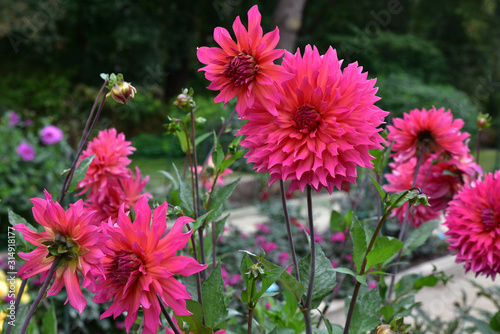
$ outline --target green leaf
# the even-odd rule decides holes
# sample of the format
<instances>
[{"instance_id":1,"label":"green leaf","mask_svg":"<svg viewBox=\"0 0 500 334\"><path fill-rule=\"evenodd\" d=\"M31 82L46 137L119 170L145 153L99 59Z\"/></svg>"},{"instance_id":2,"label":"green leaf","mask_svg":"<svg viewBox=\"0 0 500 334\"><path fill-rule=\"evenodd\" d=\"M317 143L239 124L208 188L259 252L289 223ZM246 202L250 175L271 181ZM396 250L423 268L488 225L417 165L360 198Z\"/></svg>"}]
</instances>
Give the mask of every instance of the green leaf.
<instances>
[{"instance_id":1,"label":"green leaf","mask_svg":"<svg viewBox=\"0 0 500 334\"><path fill-rule=\"evenodd\" d=\"M394 238L382 236L377 238L374 245L373 249L368 253L367 258L367 262L365 272L367 272L374 266L387 260L399 252L399 250L403 248L404 243Z\"/></svg>"},{"instance_id":2,"label":"green leaf","mask_svg":"<svg viewBox=\"0 0 500 334\"><path fill-rule=\"evenodd\" d=\"M221 322L225 320L228 314L224 300L224 283L221 272L221 266L219 262L211 274L204 283L202 287L202 292L205 314L206 326L214 328Z\"/></svg>"},{"instance_id":3,"label":"green leaf","mask_svg":"<svg viewBox=\"0 0 500 334\"><path fill-rule=\"evenodd\" d=\"M209 137L211 133L210 132L206 132L208 133L205 133L195 138L195 145L197 146L207 138Z\"/></svg>"},{"instance_id":4,"label":"green leaf","mask_svg":"<svg viewBox=\"0 0 500 334\"><path fill-rule=\"evenodd\" d=\"M90 156L89 156L82 160L78 166L75 171L70 185L68 189L68 192L73 192L75 191L77 187L79 182L83 180L85 178L87 171L95 156L95 154Z\"/></svg>"},{"instance_id":5,"label":"green leaf","mask_svg":"<svg viewBox=\"0 0 500 334\"><path fill-rule=\"evenodd\" d=\"M171 181L173 185L173 189L178 189L179 187L178 183L172 174L166 171L161 170L157 171L162 174L166 177Z\"/></svg>"},{"instance_id":6,"label":"green leaf","mask_svg":"<svg viewBox=\"0 0 500 334\"><path fill-rule=\"evenodd\" d=\"M400 297L403 293L406 293L413 288L416 281L422 277L422 275L418 274L411 274L403 276L394 286L394 291L396 295L396 298Z\"/></svg>"},{"instance_id":7,"label":"green leaf","mask_svg":"<svg viewBox=\"0 0 500 334\"><path fill-rule=\"evenodd\" d=\"M250 275L248 273L253 264L249 256L245 253L242 258L240 265L240 272L242 276L243 281L245 285L246 289L241 292L241 298L244 303L249 303L250 301L250 297L249 293L248 293L251 288L251 280L249 279Z\"/></svg>"},{"instance_id":8,"label":"green leaf","mask_svg":"<svg viewBox=\"0 0 500 334\"><path fill-rule=\"evenodd\" d=\"M423 245L437 227L439 222L436 220L432 220L422 224L419 228L412 231L409 236L405 244L405 252L410 252Z\"/></svg>"},{"instance_id":9,"label":"green leaf","mask_svg":"<svg viewBox=\"0 0 500 334\"><path fill-rule=\"evenodd\" d=\"M271 285L277 281L286 270L286 268L276 268L269 271L265 271L265 273L262 277L262 282L261 287L259 291L253 295L252 300L255 303L262 297L271 286Z\"/></svg>"},{"instance_id":10,"label":"green leaf","mask_svg":"<svg viewBox=\"0 0 500 334\"><path fill-rule=\"evenodd\" d=\"M353 313L351 324L348 332L354 334L365 333L373 329L379 324L378 316L381 304L381 299L378 293L377 289L370 290L369 287L361 286L355 307ZM351 298L346 298L346 305L350 304Z\"/></svg>"},{"instance_id":11,"label":"green leaf","mask_svg":"<svg viewBox=\"0 0 500 334\"><path fill-rule=\"evenodd\" d=\"M42 324L42 333L47 334L57 334L57 320L53 301L51 300L50 304L51 304L50 308L49 309L45 314L43 317Z\"/></svg>"},{"instance_id":12,"label":"green leaf","mask_svg":"<svg viewBox=\"0 0 500 334\"><path fill-rule=\"evenodd\" d=\"M323 298L331 294L336 286L336 274L332 267L331 262L325 255L320 246L316 243L316 264L314 281L312 294L311 305L312 309L318 307ZM301 281L305 286L308 286L310 271L310 253L298 262Z\"/></svg>"},{"instance_id":13,"label":"green leaf","mask_svg":"<svg viewBox=\"0 0 500 334\"><path fill-rule=\"evenodd\" d=\"M344 232L344 231L346 227L346 221L345 217L341 215L341 214L334 210L332 210L330 220L330 227L333 233L334 232Z\"/></svg>"},{"instance_id":14,"label":"green leaf","mask_svg":"<svg viewBox=\"0 0 500 334\"><path fill-rule=\"evenodd\" d=\"M181 208L186 216L193 217L194 215L193 205L192 194L191 186L187 184L184 180L180 175L177 168L174 163L173 165L179 186L179 194L180 204Z\"/></svg>"},{"instance_id":15,"label":"green leaf","mask_svg":"<svg viewBox=\"0 0 500 334\"><path fill-rule=\"evenodd\" d=\"M496 331L500 331L500 312L496 312L498 313L495 313L493 317L492 317L490 321L490 325L491 329L495 330Z\"/></svg>"},{"instance_id":16,"label":"green leaf","mask_svg":"<svg viewBox=\"0 0 500 334\"><path fill-rule=\"evenodd\" d=\"M214 140L214 146L215 148L212 154L212 160L216 168L219 168L224 160L225 156L222 147L220 143L217 139L217 137L214 130L213 134Z\"/></svg>"},{"instance_id":17,"label":"green leaf","mask_svg":"<svg viewBox=\"0 0 500 334\"><path fill-rule=\"evenodd\" d=\"M388 305L389 306L384 306L380 309L380 313L384 318L384 322L387 322L393 317L394 313L394 309L392 306Z\"/></svg>"},{"instance_id":18,"label":"green leaf","mask_svg":"<svg viewBox=\"0 0 500 334\"><path fill-rule=\"evenodd\" d=\"M432 287L436 285L439 281L439 280L436 276L432 275L428 275L420 278L416 280L413 286L416 290L418 290L425 286L430 287Z\"/></svg>"},{"instance_id":19,"label":"green leaf","mask_svg":"<svg viewBox=\"0 0 500 334\"><path fill-rule=\"evenodd\" d=\"M224 207L224 203L229 197L232 193L240 181L240 177L238 179L231 183L221 187L215 190L208 210L213 210L212 214L206 219L209 221L216 219L222 214Z\"/></svg>"},{"instance_id":20,"label":"green leaf","mask_svg":"<svg viewBox=\"0 0 500 334\"><path fill-rule=\"evenodd\" d=\"M353 222L351 228L351 236L353 240L353 261L356 266L357 273L359 274L362 266L363 260L367 250L366 236L365 231L361 224L357 219L353 219Z\"/></svg>"},{"instance_id":21,"label":"green leaf","mask_svg":"<svg viewBox=\"0 0 500 334\"><path fill-rule=\"evenodd\" d=\"M175 133L178 139L182 149L183 153L187 153L187 148L188 148L187 144L187 140L186 133L185 134L184 130L179 130L175 132Z\"/></svg>"},{"instance_id":22,"label":"green leaf","mask_svg":"<svg viewBox=\"0 0 500 334\"><path fill-rule=\"evenodd\" d=\"M239 150L229 157L227 158L221 163L220 168L220 173L223 173L227 167L228 167L235 161L243 156L244 151L240 150Z\"/></svg>"},{"instance_id":23,"label":"green leaf","mask_svg":"<svg viewBox=\"0 0 500 334\"><path fill-rule=\"evenodd\" d=\"M372 182L375 186L379 193L382 200L385 198L386 194L385 190L381 187L379 183L374 180L371 176L369 176Z\"/></svg>"},{"instance_id":24,"label":"green leaf","mask_svg":"<svg viewBox=\"0 0 500 334\"><path fill-rule=\"evenodd\" d=\"M9 233L15 233L15 238L16 258L19 252L23 252L28 253L35 249L37 247L25 240L24 236L21 232L13 230L14 229L10 228L8 230ZM19 224L24 224L28 228L35 232L38 232L36 228L28 222L22 217L13 212L9 208L8 213L8 217L10 225L15 226Z\"/></svg>"},{"instance_id":25,"label":"green leaf","mask_svg":"<svg viewBox=\"0 0 500 334\"><path fill-rule=\"evenodd\" d=\"M294 297L297 304L305 293L305 288L303 284L295 279L296 278L291 275L285 270L279 279L279 282L285 286L291 293ZM278 266L262 258L261 262L262 266L268 270L272 270L278 268Z\"/></svg>"},{"instance_id":26,"label":"green leaf","mask_svg":"<svg viewBox=\"0 0 500 334\"><path fill-rule=\"evenodd\" d=\"M207 327L203 324L203 310L201 306L198 302L191 299L187 299L186 304L187 310L194 314L190 316L179 316L175 315L178 320L179 327L182 331L187 333L206 334L213 334L212 329Z\"/></svg>"}]
</instances>

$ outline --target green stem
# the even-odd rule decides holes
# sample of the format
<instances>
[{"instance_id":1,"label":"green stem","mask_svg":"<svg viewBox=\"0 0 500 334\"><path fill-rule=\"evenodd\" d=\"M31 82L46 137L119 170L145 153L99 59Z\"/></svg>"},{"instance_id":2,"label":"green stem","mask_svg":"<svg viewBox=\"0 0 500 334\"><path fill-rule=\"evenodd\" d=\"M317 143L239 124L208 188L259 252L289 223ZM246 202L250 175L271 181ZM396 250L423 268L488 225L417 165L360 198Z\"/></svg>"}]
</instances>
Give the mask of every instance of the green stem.
<instances>
[{"instance_id":1,"label":"green stem","mask_svg":"<svg viewBox=\"0 0 500 334\"><path fill-rule=\"evenodd\" d=\"M367 249L365 253L363 261L361 266L359 275L364 275L365 273L367 261L367 255L369 254L373 247L379 233L385 221L390 214L393 207L396 207L399 202L404 198L409 191L409 190L400 196L392 206L387 211L382 217L379 222L373 234ZM344 334L349 334L349 329L353 314L357 298L361 284L359 281L357 281L354 289L346 320L346 323L344 329Z\"/></svg>"},{"instance_id":2,"label":"green stem","mask_svg":"<svg viewBox=\"0 0 500 334\"><path fill-rule=\"evenodd\" d=\"M69 171L64 179L62 187L60 196L58 202L61 204L68 190L78 162L80 156L87 142L89 137L92 132L98 118L99 118L106 96L107 91L106 86L108 83L107 79L103 84L95 100L84 129L80 141L76 154ZM97 104L103 92L105 93L103 98L100 103L99 108L95 117L93 117ZM89 130L89 124L91 125Z\"/></svg>"},{"instance_id":3,"label":"green stem","mask_svg":"<svg viewBox=\"0 0 500 334\"><path fill-rule=\"evenodd\" d=\"M306 189L307 198L308 216L308 222L310 233L311 254L310 263L310 272L307 292L303 310L306 334L312 334L312 327L310 315L310 311L312 296L312 292L314 285L316 262L315 240L313 220L312 197L312 188L310 184L307 184Z\"/></svg>"},{"instance_id":4,"label":"green stem","mask_svg":"<svg viewBox=\"0 0 500 334\"><path fill-rule=\"evenodd\" d=\"M202 291L201 276L200 272L198 272L194 275L196 275L196 282L198 301L202 307L203 315L202 313L203 320L203 324L205 324L205 318L203 306ZM194 237L192 233L190 237L190 238L193 250L193 258L194 258L196 262L198 262L197 247L196 249L195 235ZM186 225L189 231L191 231L191 229L187 223Z\"/></svg>"},{"instance_id":5,"label":"green stem","mask_svg":"<svg viewBox=\"0 0 500 334\"><path fill-rule=\"evenodd\" d=\"M295 276L297 281L300 282L300 275L298 267L298 263L296 255L295 247L294 246L293 237L291 229L291 225L288 212L286 200L284 184L283 180L280 180L280 190L284 215L288 238L291 253L292 257L293 265Z\"/></svg>"},{"instance_id":6,"label":"green stem","mask_svg":"<svg viewBox=\"0 0 500 334\"><path fill-rule=\"evenodd\" d=\"M481 138L482 129L480 128L478 131L476 147L476 163L479 165L480 150Z\"/></svg>"},{"instance_id":7,"label":"green stem","mask_svg":"<svg viewBox=\"0 0 500 334\"><path fill-rule=\"evenodd\" d=\"M200 207L200 198L198 181L197 160L196 142L195 133L195 124L194 111L192 107L190 108L191 122L191 136L193 151L193 166L195 181L195 187L194 192L196 200L196 207L193 209L196 210L196 217L200 216L201 212Z\"/></svg>"},{"instance_id":8,"label":"green stem","mask_svg":"<svg viewBox=\"0 0 500 334\"><path fill-rule=\"evenodd\" d=\"M160 297L157 295L162 313L163 313L172 330L175 334L181 334L179 330L175 325L173 321L165 307Z\"/></svg>"},{"instance_id":9,"label":"green stem","mask_svg":"<svg viewBox=\"0 0 500 334\"><path fill-rule=\"evenodd\" d=\"M34 313L37 307L40 302L44 297L55 271L59 262L60 258L58 256L56 257L55 257L48 273L45 281L40 290L38 295L35 300L31 306L25 319L23 325L21 329L20 334L24 334L26 331L29 324L30 320Z\"/></svg>"},{"instance_id":10,"label":"green stem","mask_svg":"<svg viewBox=\"0 0 500 334\"><path fill-rule=\"evenodd\" d=\"M256 279L253 277L253 273L250 273L250 274L252 278L252 285L250 291L248 306L249 310L248 323L248 334L252 334L252 333L253 311L255 307L254 303L252 301L253 296L255 288L256 283Z\"/></svg>"}]
</instances>

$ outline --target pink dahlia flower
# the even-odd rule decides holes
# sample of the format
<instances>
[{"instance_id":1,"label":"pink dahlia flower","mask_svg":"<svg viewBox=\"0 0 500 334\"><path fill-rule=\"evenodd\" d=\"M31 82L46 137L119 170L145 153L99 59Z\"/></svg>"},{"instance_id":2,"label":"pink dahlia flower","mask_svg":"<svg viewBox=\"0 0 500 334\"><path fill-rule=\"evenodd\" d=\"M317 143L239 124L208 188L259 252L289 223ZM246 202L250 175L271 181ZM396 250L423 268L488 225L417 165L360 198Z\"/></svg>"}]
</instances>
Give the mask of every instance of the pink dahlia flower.
<instances>
[{"instance_id":1,"label":"pink dahlia flower","mask_svg":"<svg viewBox=\"0 0 500 334\"><path fill-rule=\"evenodd\" d=\"M192 258L183 256L176 256L176 252L184 248L189 239L192 232L182 234L183 225L194 220L187 217L180 217L166 234L166 218L167 206L166 202L155 209L151 221L151 210L148 205L147 200L144 196L135 204L135 211L136 217L133 223L125 213L122 205L116 224L111 223L102 225L104 232L110 237L104 244L103 251L105 255L102 260L105 272L99 279L96 285L96 295L93 300L99 303L113 300L111 306L101 315L101 319L113 315L114 319L127 310L125 325L128 332L136 319L141 305L143 311L145 324L144 333L156 333L160 323L160 307L158 296L164 303L172 308L175 314L183 316L192 314L187 310L185 300L192 298L184 286L173 275L190 276L206 268L206 265L201 265Z\"/></svg>"},{"instance_id":2,"label":"pink dahlia flower","mask_svg":"<svg viewBox=\"0 0 500 334\"><path fill-rule=\"evenodd\" d=\"M136 165L136 172L134 178L132 171L127 168L127 177L120 177L113 179L109 179L107 186L105 189L105 196L102 196L102 193L91 192L84 204L87 209L92 210L96 212L96 217L95 222L98 224L109 219L114 222L116 222L120 208L123 205L126 212L130 210L141 197L153 198L150 193L142 193L149 179L149 176L142 178L138 167Z\"/></svg>"},{"instance_id":3,"label":"pink dahlia flower","mask_svg":"<svg viewBox=\"0 0 500 334\"><path fill-rule=\"evenodd\" d=\"M114 179L118 177L123 178L128 176L128 170L126 167L131 161L127 156L131 154L135 149L129 141L125 141L125 137L123 133L117 134L116 128L100 131L97 137L89 143L86 150L82 152L81 160L87 157L96 154L87 171L85 178L77 185L83 189L81 193L87 192L90 189L95 192L100 193L100 197L104 196L106 187L109 179Z\"/></svg>"},{"instance_id":4,"label":"pink dahlia flower","mask_svg":"<svg viewBox=\"0 0 500 334\"><path fill-rule=\"evenodd\" d=\"M237 42L235 43L226 29L219 27L214 30L214 38L221 48L213 47L200 47L197 52L198 60L207 65L199 70L206 72L205 77L212 82L207 89L221 91L214 101L226 103L237 96L236 110L242 118L245 114L245 110L253 105L256 99L271 112L275 113L275 103L279 103L279 98L273 82L280 82L292 77L280 66L273 64L274 60L282 56L284 51L274 49L279 41L279 33L278 28L264 35L261 25L261 15L256 4L248 11L248 32L238 16L233 24L233 29L236 36Z\"/></svg>"},{"instance_id":5,"label":"pink dahlia flower","mask_svg":"<svg viewBox=\"0 0 500 334\"><path fill-rule=\"evenodd\" d=\"M446 239L450 250L457 254L456 263L464 262L466 272L471 270L477 274L491 276L493 281L500 270L500 170L492 174L486 174L483 181L478 181L471 185L465 185L449 204L445 224L449 230L444 234L450 237Z\"/></svg>"},{"instance_id":6,"label":"pink dahlia flower","mask_svg":"<svg viewBox=\"0 0 500 334\"><path fill-rule=\"evenodd\" d=\"M392 150L394 151L393 156L398 156L401 160L406 161L420 154L420 150L424 149L424 160L430 153L444 153L452 156L457 155L461 156L468 154L469 150L464 140L468 138L469 134L465 132L460 132L464 124L463 120L459 119L454 120L450 111L445 112L443 108L437 109L433 107L429 110L424 109L420 110L416 109L410 111L410 113L404 113L403 118L393 118L393 125L388 126L389 133L386 139L393 142Z\"/></svg>"},{"instance_id":7,"label":"pink dahlia flower","mask_svg":"<svg viewBox=\"0 0 500 334\"><path fill-rule=\"evenodd\" d=\"M19 269L19 275L24 279L41 273L41 281L52 278L47 276L55 258L53 254L59 253L60 259L55 274L55 281L47 292L47 296L56 295L65 286L70 304L81 313L86 305L86 301L81 291L78 272L83 276L83 286L93 290L95 284L94 275L103 270L100 261L103 255L99 245L104 240L97 227L91 224L95 213L84 210L82 200L70 205L70 208L65 212L58 202L53 202L50 194L45 190L45 199L32 198L34 219L44 227L45 231L38 233L31 230L23 224L15 225L14 229L22 233L25 240L38 247L30 253L19 253L20 257L28 261Z\"/></svg>"},{"instance_id":8,"label":"pink dahlia flower","mask_svg":"<svg viewBox=\"0 0 500 334\"><path fill-rule=\"evenodd\" d=\"M422 164L419 169L415 186L420 188L422 192L428 196L430 207L426 207L422 205L411 209L410 214L411 214L410 221L414 227L418 227L424 222L438 217L441 210L444 210L455 194L462 188L464 184L468 184L476 179L478 175L482 175L482 171L479 165L474 162L472 156L468 155L461 157L455 156L447 160L445 160L437 154L433 154L426 160ZM413 157L407 162L403 162L399 159L389 165L392 169L391 173L384 175L389 183L383 186L385 190L391 192L399 192L410 189L413 184L413 179L416 166L417 158ZM398 219L401 223L409 206L404 205L393 211L393 216L398 216Z\"/></svg>"},{"instance_id":9,"label":"pink dahlia flower","mask_svg":"<svg viewBox=\"0 0 500 334\"><path fill-rule=\"evenodd\" d=\"M40 134L42 143L46 145L52 145L57 143L63 139L63 134L62 130L61 130L55 126L51 125L47 126L42 129Z\"/></svg>"},{"instance_id":10,"label":"pink dahlia flower","mask_svg":"<svg viewBox=\"0 0 500 334\"><path fill-rule=\"evenodd\" d=\"M18 114L15 111L11 110L7 112L8 122L8 126L11 127L16 125L20 122L20 118Z\"/></svg>"},{"instance_id":11,"label":"pink dahlia flower","mask_svg":"<svg viewBox=\"0 0 500 334\"><path fill-rule=\"evenodd\" d=\"M35 156L35 150L32 145L29 144L23 141L17 146L16 151L21 157L24 161L30 161L34 160Z\"/></svg>"},{"instance_id":12,"label":"pink dahlia flower","mask_svg":"<svg viewBox=\"0 0 500 334\"><path fill-rule=\"evenodd\" d=\"M257 102L249 110L247 115L248 121L239 131L239 135L248 135L240 144L250 150L246 155L249 162L255 163L254 168L259 172L270 172L270 185L278 180L291 180L289 191L299 189L303 191L308 183L317 191L325 187L331 194L335 186L340 189L343 181L356 183L357 166L372 168L370 149L379 148L384 140L379 134L381 125L387 113L373 104L380 99L376 96L375 79L367 80L367 73L362 73L362 68L355 63L349 65L342 71L335 51L330 47L326 54L321 56L316 48L307 45L303 58L298 50L295 55L286 52L282 66L288 71L295 74L293 78L275 86L279 89L280 102L275 104L277 116L270 114L267 107Z\"/></svg>"}]
</instances>

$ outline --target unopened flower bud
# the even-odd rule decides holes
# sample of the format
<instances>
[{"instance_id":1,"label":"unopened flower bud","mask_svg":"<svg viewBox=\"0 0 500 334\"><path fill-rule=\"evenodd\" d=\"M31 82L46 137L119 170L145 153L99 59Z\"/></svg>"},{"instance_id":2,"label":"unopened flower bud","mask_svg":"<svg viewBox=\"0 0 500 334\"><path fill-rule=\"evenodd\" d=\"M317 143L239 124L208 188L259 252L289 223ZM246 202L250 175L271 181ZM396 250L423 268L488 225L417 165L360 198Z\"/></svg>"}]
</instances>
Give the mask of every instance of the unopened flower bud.
<instances>
[{"instance_id":1,"label":"unopened flower bud","mask_svg":"<svg viewBox=\"0 0 500 334\"><path fill-rule=\"evenodd\" d=\"M107 96L111 95L118 103L121 103L127 105L129 99L134 97L136 90L130 83L124 82L121 82L114 84L111 90L107 95Z\"/></svg>"},{"instance_id":2,"label":"unopened flower bud","mask_svg":"<svg viewBox=\"0 0 500 334\"><path fill-rule=\"evenodd\" d=\"M178 95L176 100L173 104L178 106L179 108L184 109L189 105L189 101L191 97L188 95L183 93Z\"/></svg>"},{"instance_id":3,"label":"unopened flower bud","mask_svg":"<svg viewBox=\"0 0 500 334\"><path fill-rule=\"evenodd\" d=\"M397 333L392 330L390 325L386 324L387 325L381 325L377 327L377 329L376 334L393 334Z\"/></svg>"},{"instance_id":4,"label":"unopened flower bud","mask_svg":"<svg viewBox=\"0 0 500 334\"><path fill-rule=\"evenodd\" d=\"M481 112L478 116L477 121L477 126L479 129L483 129L487 128L491 126L491 116L490 118L489 114L482 114Z\"/></svg>"}]
</instances>

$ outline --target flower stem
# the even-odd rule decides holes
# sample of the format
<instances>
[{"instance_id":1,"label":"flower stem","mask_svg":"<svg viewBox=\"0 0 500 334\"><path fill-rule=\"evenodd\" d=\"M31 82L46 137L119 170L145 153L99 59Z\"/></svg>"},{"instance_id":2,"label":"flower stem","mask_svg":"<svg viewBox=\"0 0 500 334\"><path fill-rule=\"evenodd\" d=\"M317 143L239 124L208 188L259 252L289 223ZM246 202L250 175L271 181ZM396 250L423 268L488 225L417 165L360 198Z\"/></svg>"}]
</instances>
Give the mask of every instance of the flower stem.
<instances>
[{"instance_id":1,"label":"flower stem","mask_svg":"<svg viewBox=\"0 0 500 334\"><path fill-rule=\"evenodd\" d=\"M194 275L196 275L196 279L197 293L198 301L200 304L202 308L203 313L202 311L203 324L205 324L205 317L203 305L202 292L201 276L200 272L198 272ZM192 244L193 252L193 258L194 258L197 263L198 259L196 247L195 236L194 237L191 233L190 239ZM191 230L191 229L187 223L186 225L189 231Z\"/></svg>"},{"instance_id":2,"label":"flower stem","mask_svg":"<svg viewBox=\"0 0 500 334\"><path fill-rule=\"evenodd\" d=\"M476 146L476 162L479 166L480 149L481 143L481 138L482 130L480 127L478 130Z\"/></svg>"},{"instance_id":3,"label":"flower stem","mask_svg":"<svg viewBox=\"0 0 500 334\"><path fill-rule=\"evenodd\" d=\"M58 202L61 203L65 196L67 192L73 176L79 158L83 150L94 127L102 109L106 96L107 91L106 86L108 84L108 80L105 80L95 100L92 108L83 131L75 157L70 168L70 171L67 173L63 183L60 196ZM95 117L94 116L95 109L100 98L103 92L105 93L100 105L97 113ZM91 123L90 129L88 128Z\"/></svg>"},{"instance_id":4,"label":"flower stem","mask_svg":"<svg viewBox=\"0 0 500 334\"><path fill-rule=\"evenodd\" d=\"M252 334L252 333L253 311L255 307L255 305L252 301L253 296L256 284L256 279L252 276L252 284L250 292L248 306L249 310L248 321L248 334ZM250 275L253 275L252 272Z\"/></svg>"},{"instance_id":5,"label":"flower stem","mask_svg":"<svg viewBox=\"0 0 500 334\"><path fill-rule=\"evenodd\" d=\"M14 308L14 312L17 312L20 302L22 296L26 285L27 285L28 279L25 279L24 281L23 279L15 301ZM12 330L13 326L10 325L10 322L7 322L7 326L5 334L10 334L11 330Z\"/></svg>"},{"instance_id":6,"label":"flower stem","mask_svg":"<svg viewBox=\"0 0 500 334\"><path fill-rule=\"evenodd\" d=\"M162 313L163 313L172 330L175 334L181 334L179 330L175 325L173 321L165 307L160 297L157 295Z\"/></svg>"},{"instance_id":7,"label":"flower stem","mask_svg":"<svg viewBox=\"0 0 500 334\"><path fill-rule=\"evenodd\" d=\"M201 215L200 208L200 198L198 181L197 160L196 144L195 131L195 124L194 111L192 107L190 108L191 122L191 136L193 152L193 168L195 179L195 187L194 191L196 202L196 206L194 209L196 212L197 217Z\"/></svg>"},{"instance_id":8,"label":"flower stem","mask_svg":"<svg viewBox=\"0 0 500 334\"><path fill-rule=\"evenodd\" d=\"M47 290L48 286L50 283L56 269L60 259L57 255L54 259L49 271L46 279L40 290L38 295L35 300L31 306L27 315L24 321L23 325L21 329L20 334L24 334L26 331L29 324L30 320L34 313L37 307L40 302L44 297Z\"/></svg>"},{"instance_id":9,"label":"flower stem","mask_svg":"<svg viewBox=\"0 0 500 334\"><path fill-rule=\"evenodd\" d=\"M310 315L310 311L312 296L312 291L314 286L314 282L316 265L316 254L315 240L313 219L312 198L312 188L310 184L307 184L306 189L307 198L308 216L308 222L310 233L311 256L310 259L310 272L307 292L303 310L306 334L312 334L312 327Z\"/></svg>"},{"instance_id":10,"label":"flower stem","mask_svg":"<svg viewBox=\"0 0 500 334\"><path fill-rule=\"evenodd\" d=\"M221 136L224 132L226 128L236 113L236 109L233 109L233 110L226 121L222 124L221 128L218 133L217 136L217 142L219 141ZM214 143L209 151L203 164L203 168L205 168L208 163L208 161L210 157L215 149L215 147L216 143L214 141Z\"/></svg>"},{"instance_id":11,"label":"flower stem","mask_svg":"<svg viewBox=\"0 0 500 334\"><path fill-rule=\"evenodd\" d=\"M359 275L364 275L366 271L367 257L373 247L379 233L385 221L390 214L392 210L390 207L385 214L381 218L373 234L364 256L364 258L360 270ZM346 320L346 323L344 329L344 334L349 334L349 329L353 314L357 298L361 284L359 281L357 281L354 289ZM397 204L405 197L409 190L408 190L398 198L392 207L396 207Z\"/></svg>"},{"instance_id":12,"label":"flower stem","mask_svg":"<svg viewBox=\"0 0 500 334\"><path fill-rule=\"evenodd\" d=\"M294 271L296 279L300 282L300 274L298 268L298 263L294 244L293 237L291 229L291 225L288 212L286 200L284 184L283 180L280 180L280 190L284 215L288 238L290 249L290 250L292 257Z\"/></svg>"}]
</instances>

